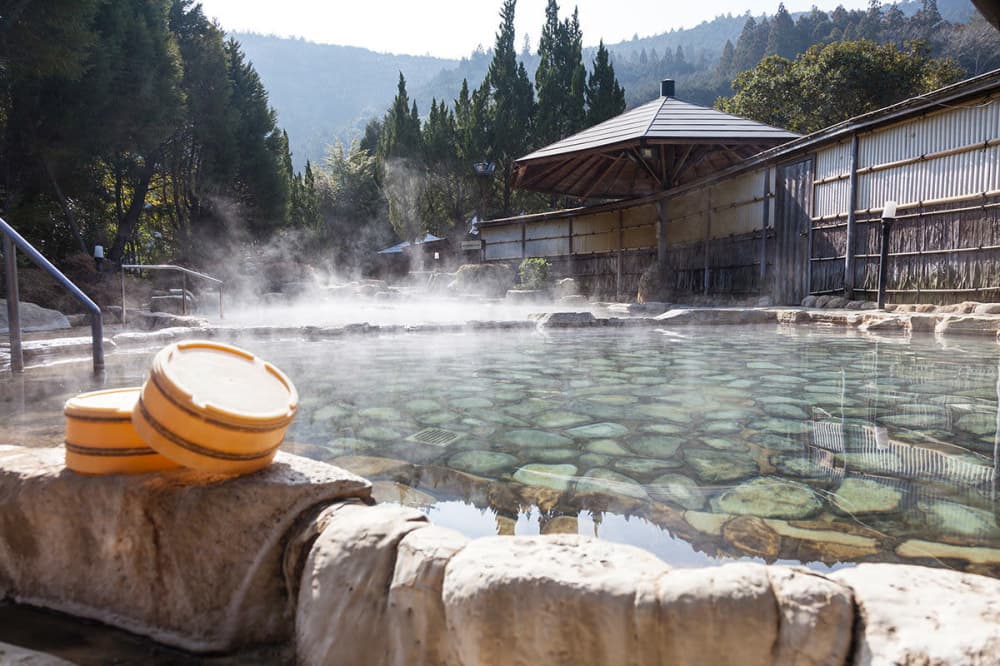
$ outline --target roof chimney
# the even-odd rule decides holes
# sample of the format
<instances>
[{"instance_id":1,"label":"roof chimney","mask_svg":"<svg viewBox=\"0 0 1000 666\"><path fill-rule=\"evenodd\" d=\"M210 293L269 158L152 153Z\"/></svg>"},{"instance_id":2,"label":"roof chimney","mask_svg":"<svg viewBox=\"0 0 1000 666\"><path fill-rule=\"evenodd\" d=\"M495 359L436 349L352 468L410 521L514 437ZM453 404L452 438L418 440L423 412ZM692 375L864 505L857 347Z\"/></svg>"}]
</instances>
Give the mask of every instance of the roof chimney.
<instances>
[{"instance_id":1,"label":"roof chimney","mask_svg":"<svg viewBox=\"0 0 1000 666\"><path fill-rule=\"evenodd\" d=\"M661 81L661 97L674 97L675 93L675 83L673 79L665 79Z\"/></svg>"}]
</instances>

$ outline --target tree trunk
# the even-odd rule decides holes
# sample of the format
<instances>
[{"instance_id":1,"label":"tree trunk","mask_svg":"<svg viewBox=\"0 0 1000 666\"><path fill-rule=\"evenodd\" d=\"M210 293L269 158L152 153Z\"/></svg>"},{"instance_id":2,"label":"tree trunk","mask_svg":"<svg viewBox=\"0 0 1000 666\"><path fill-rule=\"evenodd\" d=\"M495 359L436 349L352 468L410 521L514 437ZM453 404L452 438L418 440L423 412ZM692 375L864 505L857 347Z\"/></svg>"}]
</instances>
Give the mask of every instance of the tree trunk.
<instances>
[{"instance_id":1,"label":"tree trunk","mask_svg":"<svg viewBox=\"0 0 1000 666\"><path fill-rule=\"evenodd\" d=\"M148 164L141 172L138 180L134 185L132 199L128 208L119 220L118 227L114 242L108 255L108 259L116 263L121 263L126 244L138 225L145 203L145 197L148 191L155 169L154 164Z\"/></svg>"},{"instance_id":2,"label":"tree trunk","mask_svg":"<svg viewBox=\"0 0 1000 666\"><path fill-rule=\"evenodd\" d=\"M65 218L82 252L89 254L89 250L82 236L80 229L68 200L64 195L59 185L53 169L50 162L47 158L42 157L42 161L44 165L47 175L59 202Z\"/></svg>"}]
</instances>

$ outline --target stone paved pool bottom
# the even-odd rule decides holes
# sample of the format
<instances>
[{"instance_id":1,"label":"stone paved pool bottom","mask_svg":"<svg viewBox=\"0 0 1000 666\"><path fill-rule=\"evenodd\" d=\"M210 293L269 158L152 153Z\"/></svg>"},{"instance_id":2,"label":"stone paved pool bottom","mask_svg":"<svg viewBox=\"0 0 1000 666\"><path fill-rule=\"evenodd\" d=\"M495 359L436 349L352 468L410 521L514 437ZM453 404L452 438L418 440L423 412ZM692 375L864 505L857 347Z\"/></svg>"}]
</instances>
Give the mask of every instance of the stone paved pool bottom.
<instances>
[{"instance_id":1,"label":"stone paved pool bottom","mask_svg":"<svg viewBox=\"0 0 1000 666\"><path fill-rule=\"evenodd\" d=\"M643 546L673 565L699 565L739 557L799 561L819 567L862 561L901 561L951 567L998 576L998 531L994 500L998 349L995 345L972 339L942 347L930 338L874 342L849 335L770 327L703 327L672 331L479 331L463 333L365 336L303 343L298 340L245 340L240 343L276 363L294 379L303 397L302 409L288 436L286 450L341 465L377 481L378 497L424 507L436 523L455 527L467 534L581 532ZM62 367L56 372L31 371L20 393L26 405L4 431L11 440L51 444L60 438L61 421L52 418L68 395L88 387L85 376ZM139 384L147 356L118 358L109 371L107 385ZM38 377L52 373L62 390Z\"/></svg>"}]
</instances>

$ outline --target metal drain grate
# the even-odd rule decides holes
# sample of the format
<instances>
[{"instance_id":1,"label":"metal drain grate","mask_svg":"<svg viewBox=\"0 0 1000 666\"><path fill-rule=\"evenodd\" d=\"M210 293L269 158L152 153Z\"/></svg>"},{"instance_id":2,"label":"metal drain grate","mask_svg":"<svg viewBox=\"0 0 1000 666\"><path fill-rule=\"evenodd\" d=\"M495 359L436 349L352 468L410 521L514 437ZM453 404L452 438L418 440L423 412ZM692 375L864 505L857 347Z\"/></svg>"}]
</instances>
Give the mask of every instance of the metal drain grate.
<instances>
[{"instance_id":1,"label":"metal drain grate","mask_svg":"<svg viewBox=\"0 0 1000 666\"><path fill-rule=\"evenodd\" d=\"M430 427L413 434L405 439L408 441L440 447L445 447L449 445L460 438L461 434L439 428Z\"/></svg>"}]
</instances>

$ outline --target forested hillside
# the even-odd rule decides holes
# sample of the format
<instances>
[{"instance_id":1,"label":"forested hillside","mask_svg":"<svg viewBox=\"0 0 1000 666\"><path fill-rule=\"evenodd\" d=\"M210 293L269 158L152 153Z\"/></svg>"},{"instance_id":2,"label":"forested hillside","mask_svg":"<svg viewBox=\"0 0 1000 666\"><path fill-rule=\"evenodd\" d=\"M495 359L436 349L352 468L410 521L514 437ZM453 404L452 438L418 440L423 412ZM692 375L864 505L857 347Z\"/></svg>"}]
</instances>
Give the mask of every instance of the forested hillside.
<instances>
[{"instance_id":1,"label":"forested hillside","mask_svg":"<svg viewBox=\"0 0 1000 666\"><path fill-rule=\"evenodd\" d=\"M970 75L1000 67L1000 37L978 14L970 0L913 1L873 5L885 19L885 29L875 29L868 11L836 9L790 14L778 5L771 16L724 15L690 28L636 36L629 41L606 45L630 108L656 97L661 78L676 78L679 98L709 106L719 97L733 94L730 84L737 73L751 68L766 54L779 53L787 58L806 51L810 45L866 37L880 43L894 43L901 47L907 39L927 39L931 55L951 57ZM389 105L399 72L405 75L412 98L422 116L427 114L432 99L454 102L464 80L475 89L486 77L493 53L479 50L458 61L375 53L365 50L247 34L235 35L264 80L283 126L288 128L295 167L301 169L307 160L320 161L328 145L360 136L366 123ZM534 77L540 57L520 45L518 60L524 64L529 77ZM583 62L590 67L598 47L583 48ZM773 49L767 50L772 26L776 32ZM600 35L583 35L585 42L594 44ZM921 27L912 19L916 16L925 16Z\"/></svg>"},{"instance_id":2,"label":"forested hillside","mask_svg":"<svg viewBox=\"0 0 1000 666\"><path fill-rule=\"evenodd\" d=\"M298 39L290 39L235 32L232 37L238 41L260 74L279 113L279 122L289 133L294 164L301 170L307 158L316 163L322 159L328 146L361 134L367 121L382 114L391 100L399 74L403 72L414 87L419 87L446 69L454 67L456 61L429 57L383 54L360 48L317 44ZM452 98L459 92L457 85L452 88ZM429 108L429 98L423 109Z\"/></svg>"}]
</instances>

